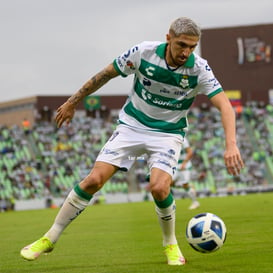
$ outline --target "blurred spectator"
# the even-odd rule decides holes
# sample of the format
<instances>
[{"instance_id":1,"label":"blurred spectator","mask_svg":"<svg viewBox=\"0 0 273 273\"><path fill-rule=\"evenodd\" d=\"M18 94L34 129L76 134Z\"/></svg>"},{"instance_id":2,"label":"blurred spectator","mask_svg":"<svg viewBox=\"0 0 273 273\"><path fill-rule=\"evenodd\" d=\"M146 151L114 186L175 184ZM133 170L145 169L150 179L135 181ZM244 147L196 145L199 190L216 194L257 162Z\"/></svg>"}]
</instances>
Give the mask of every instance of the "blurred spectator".
<instances>
[{"instance_id":1,"label":"blurred spectator","mask_svg":"<svg viewBox=\"0 0 273 273\"><path fill-rule=\"evenodd\" d=\"M25 135L28 135L29 134L31 130L31 126L30 121L26 118L24 118L22 122L22 124L23 130Z\"/></svg>"},{"instance_id":2,"label":"blurred spectator","mask_svg":"<svg viewBox=\"0 0 273 273\"><path fill-rule=\"evenodd\" d=\"M87 175L100 149L114 129L111 117L106 119L85 117L81 116L73 119L73 126L62 127L58 131L55 125L46 119L32 125L31 129L27 134L22 126L7 127L0 124L0 203L3 208L10 203L10 198L20 199L39 198L47 196L47 191L52 196L63 197L71 185ZM272 130L273 118L273 106L258 102L249 101L243 108L242 115L238 116L237 125L238 143L246 164L243 174L238 177L230 177L224 170L224 164L222 154L224 150L222 146L223 130L219 130L218 125L221 121L216 109L206 104L201 105L202 110L198 107L193 107L188 116L190 123L188 138L194 148L195 153L193 159L193 181L199 193L206 191L212 178L217 190L226 189L227 185L236 185L228 188L233 190L267 185L269 183L267 179L267 162L273 159L273 134ZM147 164L138 159L136 166L135 180L139 181L139 190L145 183L146 170L142 167ZM129 177L124 173L115 177L109 182L114 184L121 183L130 184ZM115 187L109 187L111 193ZM30 136L25 139L25 135Z\"/></svg>"}]
</instances>

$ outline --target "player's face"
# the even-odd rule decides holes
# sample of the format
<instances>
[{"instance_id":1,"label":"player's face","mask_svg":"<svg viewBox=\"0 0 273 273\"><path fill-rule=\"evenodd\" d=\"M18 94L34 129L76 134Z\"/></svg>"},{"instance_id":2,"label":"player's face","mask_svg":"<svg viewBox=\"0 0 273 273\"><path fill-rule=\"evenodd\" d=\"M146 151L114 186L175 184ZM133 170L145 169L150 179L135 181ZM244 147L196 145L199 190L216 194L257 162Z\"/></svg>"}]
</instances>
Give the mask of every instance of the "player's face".
<instances>
[{"instance_id":1,"label":"player's face","mask_svg":"<svg viewBox=\"0 0 273 273\"><path fill-rule=\"evenodd\" d=\"M199 40L199 37L195 36L191 36L183 34L182 33L179 37L174 35L169 33L168 35L167 33L167 42L168 44L166 54L166 60L168 64L168 65L176 67L185 64L185 63L192 52L193 52L197 45Z\"/></svg>"}]
</instances>

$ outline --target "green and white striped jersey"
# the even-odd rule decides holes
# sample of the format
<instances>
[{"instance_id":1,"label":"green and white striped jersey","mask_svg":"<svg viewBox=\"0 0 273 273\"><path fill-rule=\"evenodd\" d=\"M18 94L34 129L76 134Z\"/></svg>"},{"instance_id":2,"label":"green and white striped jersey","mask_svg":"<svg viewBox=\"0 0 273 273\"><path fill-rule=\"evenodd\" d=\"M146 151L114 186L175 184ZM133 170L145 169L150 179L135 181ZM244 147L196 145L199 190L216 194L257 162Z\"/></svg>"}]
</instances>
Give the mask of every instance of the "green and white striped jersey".
<instances>
[{"instance_id":1,"label":"green and white striped jersey","mask_svg":"<svg viewBox=\"0 0 273 273\"><path fill-rule=\"evenodd\" d=\"M223 90L206 61L195 53L192 53L184 65L174 70L170 69L165 60L165 52L167 44L158 41L149 42L145 41L133 47L115 59L113 63L115 68L121 75L125 77L131 74L135 74L134 83L131 92L125 104L120 112L119 119L120 122L139 129L152 130L164 132L180 134L184 135L187 128L187 113L196 96L201 93L206 95L210 98Z\"/></svg>"}]
</instances>

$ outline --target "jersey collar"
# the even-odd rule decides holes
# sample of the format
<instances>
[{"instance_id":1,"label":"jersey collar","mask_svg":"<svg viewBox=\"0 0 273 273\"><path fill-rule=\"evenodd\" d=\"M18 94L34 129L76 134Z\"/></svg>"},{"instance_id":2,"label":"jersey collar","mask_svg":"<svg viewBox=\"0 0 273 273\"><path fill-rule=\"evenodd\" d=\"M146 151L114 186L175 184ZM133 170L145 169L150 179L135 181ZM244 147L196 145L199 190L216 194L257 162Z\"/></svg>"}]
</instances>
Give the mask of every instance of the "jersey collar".
<instances>
[{"instance_id":1,"label":"jersey collar","mask_svg":"<svg viewBox=\"0 0 273 273\"><path fill-rule=\"evenodd\" d=\"M156 50L156 54L161 58L164 59L165 57L165 53L167 45L167 43L163 43L159 45ZM193 52L189 57L187 61L183 66L188 68L192 68L194 66L195 58Z\"/></svg>"}]
</instances>

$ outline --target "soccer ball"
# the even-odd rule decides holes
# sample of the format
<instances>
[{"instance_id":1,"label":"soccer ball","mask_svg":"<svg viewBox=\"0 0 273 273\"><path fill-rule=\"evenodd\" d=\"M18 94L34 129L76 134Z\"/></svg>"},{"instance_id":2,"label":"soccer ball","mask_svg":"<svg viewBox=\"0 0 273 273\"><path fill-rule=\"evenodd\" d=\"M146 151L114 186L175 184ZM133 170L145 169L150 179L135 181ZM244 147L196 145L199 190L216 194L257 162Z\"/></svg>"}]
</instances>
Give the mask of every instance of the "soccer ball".
<instances>
[{"instance_id":1,"label":"soccer ball","mask_svg":"<svg viewBox=\"0 0 273 273\"><path fill-rule=\"evenodd\" d=\"M215 251L222 247L225 241L226 237L226 228L225 224L221 218L211 213L202 213L193 217L189 222L187 226L186 233L186 238L191 247L197 251L204 253L210 253Z\"/></svg>"}]
</instances>

